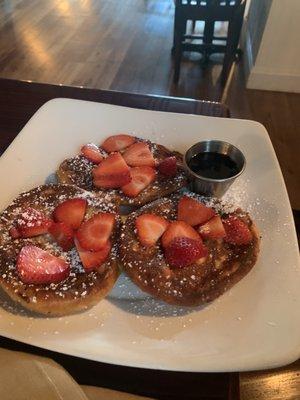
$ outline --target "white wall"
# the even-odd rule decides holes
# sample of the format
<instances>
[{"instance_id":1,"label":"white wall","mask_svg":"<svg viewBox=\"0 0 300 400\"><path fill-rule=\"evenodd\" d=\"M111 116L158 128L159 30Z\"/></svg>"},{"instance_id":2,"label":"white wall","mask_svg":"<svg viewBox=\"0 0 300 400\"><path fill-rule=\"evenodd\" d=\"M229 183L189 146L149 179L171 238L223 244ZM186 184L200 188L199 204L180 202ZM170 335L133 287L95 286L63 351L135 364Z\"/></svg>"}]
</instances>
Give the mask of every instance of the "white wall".
<instances>
[{"instance_id":1,"label":"white wall","mask_svg":"<svg viewBox=\"0 0 300 400\"><path fill-rule=\"evenodd\" d=\"M248 0L246 4L245 11L245 16L249 15L248 14L251 1L252 0Z\"/></svg>"},{"instance_id":2,"label":"white wall","mask_svg":"<svg viewBox=\"0 0 300 400\"><path fill-rule=\"evenodd\" d=\"M294 92L300 92L300 0L273 0L269 13L260 45L257 56L252 67L250 65L250 72L247 85L248 88Z\"/></svg>"}]
</instances>

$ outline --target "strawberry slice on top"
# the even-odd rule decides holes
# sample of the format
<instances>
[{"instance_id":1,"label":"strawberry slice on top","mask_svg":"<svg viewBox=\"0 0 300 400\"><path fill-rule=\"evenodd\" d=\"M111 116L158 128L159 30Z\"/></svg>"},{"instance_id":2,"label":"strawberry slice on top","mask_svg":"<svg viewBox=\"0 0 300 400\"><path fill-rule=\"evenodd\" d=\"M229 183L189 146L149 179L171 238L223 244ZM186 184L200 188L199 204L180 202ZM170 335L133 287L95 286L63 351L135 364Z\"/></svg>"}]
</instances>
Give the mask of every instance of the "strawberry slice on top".
<instances>
[{"instance_id":1,"label":"strawberry slice on top","mask_svg":"<svg viewBox=\"0 0 300 400\"><path fill-rule=\"evenodd\" d=\"M140 242L145 246L152 246L156 244L156 243L168 227L169 223L165 218L158 216L154 214L143 214L136 218L135 222L137 230L138 237Z\"/></svg>"},{"instance_id":2,"label":"strawberry slice on top","mask_svg":"<svg viewBox=\"0 0 300 400\"><path fill-rule=\"evenodd\" d=\"M236 216L234 215L229 215L228 217L223 219L223 224L225 229L226 235L224 239L227 243L238 245L244 245L249 244L252 240L252 234L249 228L246 223Z\"/></svg>"},{"instance_id":3,"label":"strawberry slice on top","mask_svg":"<svg viewBox=\"0 0 300 400\"><path fill-rule=\"evenodd\" d=\"M115 222L115 215L110 213L98 213L93 216L88 220L81 224L76 234L76 237L81 247L86 250L93 251L98 251L104 248L113 230Z\"/></svg>"},{"instance_id":4,"label":"strawberry slice on top","mask_svg":"<svg viewBox=\"0 0 300 400\"><path fill-rule=\"evenodd\" d=\"M147 166L141 167L135 167L130 169L131 182L121 187L121 189L126 196L131 197L135 197L147 187L155 180L156 175L156 171L152 168Z\"/></svg>"},{"instance_id":5,"label":"strawberry slice on top","mask_svg":"<svg viewBox=\"0 0 300 400\"><path fill-rule=\"evenodd\" d=\"M73 199L69 199L61 203L54 209L53 215L55 222L63 222L70 226L74 230L78 229L85 215L87 204L87 200L79 198L75 198Z\"/></svg>"},{"instance_id":6,"label":"strawberry slice on top","mask_svg":"<svg viewBox=\"0 0 300 400\"><path fill-rule=\"evenodd\" d=\"M68 251L71 250L74 245L74 232L72 228L67 224L63 222L56 222L58 223L53 223L49 229L49 233L52 235L55 240L64 251Z\"/></svg>"},{"instance_id":7,"label":"strawberry slice on top","mask_svg":"<svg viewBox=\"0 0 300 400\"><path fill-rule=\"evenodd\" d=\"M17 228L14 226L13 226L9 229L9 233L12 239L17 239L21 237L21 235Z\"/></svg>"},{"instance_id":8,"label":"strawberry slice on top","mask_svg":"<svg viewBox=\"0 0 300 400\"><path fill-rule=\"evenodd\" d=\"M80 246L78 240L75 240L76 248L83 266L86 272L91 272L89 271L95 270L103 264L106 260L109 255L112 245L111 247L111 242L108 240L102 249L98 251L92 251L86 250Z\"/></svg>"},{"instance_id":9,"label":"strawberry slice on top","mask_svg":"<svg viewBox=\"0 0 300 400\"><path fill-rule=\"evenodd\" d=\"M216 215L203 225L199 226L198 231L202 237L203 238L216 239L220 239L225 237L226 235L225 229L224 227L220 216Z\"/></svg>"},{"instance_id":10,"label":"strawberry slice on top","mask_svg":"<svg viewBox=\"0 0 300 400\"><path fill-rule=\"evenodd\" d=\"M178 237L186 237L194 240L198 240L202 242L202 240L200 236L195 229L183 221L175 221L171 223L170 223L167 229L163 235L162 238L162 246L165 248L169 245L172 240Z\"/></svg>"},{"instance_id":11,"label":"strawberry slice on top","mask_svg":"<svg viewBox=\"0 0 300 400\"><path fill-rule=\"evenodd\" d=\"M30 207L25 208L17 218L15 222L15 227L10 230L11 236L17 238L17 232L21 238L27 238L36 236L47 233L49 229L53 222L52 220L48 218L40 211Z\"/></svg>"},{"instance_id":12,"label":"strawberry slice on top","mask_svg":"<svg viewBox=\"0 0 300 400\"><path fill-rule=\"evenodd\" d=\"M112 153L105 159L102 162L99 166L93 169L93 182L96 187L103 188L118 188L131 182L130 169L120 153Z\"/></svg>"},{"instance_id":13,"label":"strawberry slice on top","mask_svg":"<svg viewBox=\"0 0 300 400\"><path fill-rule=\"evenodd\" d=\"M167 261L171 267L180 268L185 267L195 262L199 259L207 256L208 250L201 241L197 240L187 237L176 237L168 245L165 250L165 257Z\"/></svg>"},{"instance_id":14,"label":"strawberry slice on top","mask_svg":"<svg viewBox=\"0 0 300 400\"><path fill-rule=\"evenodd\" d=\"M18 256L17 263L17 272L22 282L28 284L47 284L60 282L68 277L70 272L70 266L66 261L49 253L34 245L27 245L22 248Z\"/></svg>"},{"instance_id":15,"label":"strawberry slice on top","mask_svg":"<svg viewBox=\"0 0 300 400\"><path fill-rule=\"evenodd\" d=\"M175 156L171 156L166 158L160 162L157 168L158 168L159 173L169 178L170 177L174 177L177 173L177 160Z\"/></svg>"},{"instance_id":16,"label":"strawberry slice on top","mask_svg":"<svg viewBox=\"0 0 300 400\"><path fill-rule=\"evenodd\" d=\"M124 159L129 166L135 167L140 166L144 166L155 167L155 160L149 147L147 143L143 142L137 142L130 146L123 154Z\"/></svg>"},{"instance_id":17,"label":"strawberry slice on top","mask_svg":"<svg viewBox=\"0 0 300 400\"><path fill-rule=\"evenodd\" d=\"M204 205L200 202L187 196L183 196L180 200L178 204L178 220L184 221L188 224L192 226L202 224L206 222L216 214L213 209Z\"/></svg>"},{"instance_id":18,"label":"strawberry slice on top","mask_svg":"<svg viewBox=\"0 0 300 400\"><path fill-rule=\"evenodd\" d=\"M102 148L109 153L122 150L128 147L134 143L136 139L132 136L125 134L120 134L118 135L114 135L107 138L101 145Z\"/></svg>"},{"instance_id":19,"label":"strawberry slice on top","mask_svg":"<svg viewBox=\"0 0 300 400\"><path fill-rule=\"evenodd\" d=\"M81 147L81 154L86 158L96 164L100 164L103 159L103 156L100 151L98 147L98 146L93 143L88 143Z\"/></svg>"}]
</instances>

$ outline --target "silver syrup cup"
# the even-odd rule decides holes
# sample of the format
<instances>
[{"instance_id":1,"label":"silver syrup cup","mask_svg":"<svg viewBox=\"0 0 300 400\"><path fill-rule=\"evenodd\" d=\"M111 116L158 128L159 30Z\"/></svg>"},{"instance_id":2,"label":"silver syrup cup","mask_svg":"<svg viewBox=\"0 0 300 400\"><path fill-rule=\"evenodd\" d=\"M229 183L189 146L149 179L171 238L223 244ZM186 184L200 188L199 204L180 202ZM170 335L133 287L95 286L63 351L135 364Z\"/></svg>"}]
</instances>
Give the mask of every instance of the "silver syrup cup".
<instances>
[{"instance_id":1,"label":"silver syrup cup","mask_svg":"<svg viewBox=\"0 0 300 400\"><path fill-rule=\"evenodd\" d=\"M184 156L184 166L187 172L188 176L190 189L196 193L208 196L222 197L237 177L241 175L245 168L246 162L244 155L237 147L227 142L216 140L207 140L196 143L188 149ZM196 173L189 168L189 162L193 156L203 152L214 152L229 156L237 165L238 169L238 173L228 178L222 179L207 178Z\"/></svg>"}]
</instances>

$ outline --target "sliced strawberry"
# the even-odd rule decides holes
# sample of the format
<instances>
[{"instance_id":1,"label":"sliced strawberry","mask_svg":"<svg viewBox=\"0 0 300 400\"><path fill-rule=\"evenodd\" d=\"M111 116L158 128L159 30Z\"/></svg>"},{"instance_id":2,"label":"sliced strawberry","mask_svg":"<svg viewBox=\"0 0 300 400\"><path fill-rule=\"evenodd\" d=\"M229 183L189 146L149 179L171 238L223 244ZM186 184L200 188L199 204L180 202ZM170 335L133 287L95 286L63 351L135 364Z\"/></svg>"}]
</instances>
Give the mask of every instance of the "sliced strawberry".
<instances>
[{"instance_id":1,"label":"sliced strawberry","mask_svg":"<svg viewBox=\"0 0 300 400\"><path fill-rule=\"evenodd\" d=\"M94 251L98 251L102 249L106 244L112 232L115 222L115 215L110 213L98 213L83 223L80 227L77 232L76 237L79 242L80 246L87 250Z\"/></svg>"},{"instance_id":2,"label":"sliced strawberry","mask_svg":"<svg viewBox=\"0 0 300 400\"><path fill-rule=\"evenodd\" d=\"M89 143L81 147L81 154L86 158L96 164L99 164L103 159L103 157L98 147L93 143Z\"/></svg>"},{"instance_id":3,"label":"sliced strawberry","mask_svg":"<svg viewBox=\"0 0 300 400\"><path fill-rule=\"evenodd\" d=\"M178 204L178 220L184 221L190 225L193 226L205 223L216 214L213 209L206 206L200 202L187 196L183 196L180 200Z\"/></svg>"},{"instance_id":4,"label":"sliced strawberry","mask_svg":"<svg viewBox=\"0 0 300 400\"><path fill-rule=\"evenodd\" d=\"M186 237L176 237L168 245L165 250L165 257L167 261L172 267L179 268L185 267L191 264L199 259L199 258L206 257L208 252L202 241L197 240Z\"/></svg>"},{"instance_id":5,"label":"sliced strawberry","mask_svg":"<svg viewBox=\"0 0 300 400\"><path fill-rule=\"evenodd\" d=\"M71 227L65 223L63 222L56 222L58 223L53 223L51 227L49 228L49 232L64 251L69 251L74 245L74 233Z\"/></svg>"},{"instance_id":6,"label":"sliced strawberry","mask_svg":"<svg viewBox=\"0 0 300 400\"><path fill-rule=\"evenodd\" d=\"M200 233L203 238L218 239L222 238L226 236L226 233L221 219L220 216L215 216L209 220L206 224L202 225L198 228L198 232Z\"/></svg>"},{"instance_id":7,"label":"sliced strawberry","mask_svg":"<svg viewBox=\"0 0 300 400\"><path fill-rule=\"evenodd\" d=\"M53 222L52 220L48 218L43 214L39 211L33 208L29 207L22 211L15 222L16 226L15 227L16 230L15 233L18 232L21 238L27 238L36 236L47 233L49 228Z\"/></svg>"},{"instance_id":8,"label":"sliced strawberry","mask_svg":"<svg viewBox=\"0 0 300 400\"><path fill-rule=\"evenodd\" d=\"M128 147L134 143L136 139L132 136L124 134L120 134L118 135L110 136L102 143L101 147L106 151L109 153L111 152L118 151L122 150Z\"/></svg>"},{"instance_id":9,"label":"sliced strawberry","mask_svg":"<svg viewBox=\"0 0 300 400\"><path fill-rule=\"evenodd\" d=\"M167 177L172 177L176 175L177 171L177 161L175 156L171 156L173 157L168 157L161 161L158 166L158 170L160 173L161 174Z\"/></svg>"},{"instance_id":10,"label":"sliced strawberry","mask_svg":"<svg viewBox=\"0 0 300 400\"><path fill-rule=\"evenodd\" d=\"M148 186L153 181L154 181L156 175L156 171L152 168L150 167L144 166L142 167L135 167L130 169L131 181L131 182L121 187L121 189L126 196L130 197L135 197Z\"/></svg>"},{"instance_id":11,"label":"sliced strawberry","mask_svg":"<svg viewBox=\"0 0 300 400\"><path fill-rule=\"evenodd\" d=\"M87 201L85 199L77 198L69 199L61 203L54 209L53 216L55 221L59 222L63 222L70 226L74 230L78 229L84 217L87 205Z\"/></svg>"},{"instance_id":12,"label":"sliced strawberry","mask_svg":"<svg viewBox=\"0 0 300 400\"><path fill-rule=\"evenodd\" d=\"M170 223L167 229L163 235L162 238L162 245L165 249L173 239L177 237L186 237L191 239L198 240L202 242L201 238L197 232L196 230L186 223L182 221L175 221L171 223Z\"/></svg>"},{"instance_id":13,"label":"sliced strawberry","mask_svg":"<svg viewBox=\"0 0 300 400\"><path fill-rule=\"evenodd\" d=\"M158 240L162 235L168 227L169 223L165 218L152 214L142 214L136 219L136 223L137 233L140 241L142 245L149 246L153 246Z\"/></svg>"},{"instance_id":14,"label":"sliced strawberry","mask_svg":"<svg viewBox=\"0 0 300 400\"><path fill-rule=\"evenodd\" d=\"M18 256L17 263L17 272L22 282L29 284L47 284L60 282L68 277L70 270L70 266L66 261L49 253L34 245L27 245L22 248Z\"/></svg>"},{"instance_id":15,"label":"sliced strawberry","mask_svg":"<svg viewBox=\"0 0 300 400\"><path fill-rule=\"evenodd\" d=\"M75 240L76 247L81 261L85 270L88 272L96 269L102 265L104 263L108 256L110 252L111 248L111 244L109 240L105 243L104 247L100 250L95 252L93 251L86 250L80 246L78 240Z\"/></svg>"},{"instance_id":16,"label":"sliced strawberry","mask_svg":"<svg viewBox=\"0 0 300 400\"><path fill-rule=\"evenodd\" d=\"M16 227L14 226L9 229L9 233L12 239L16 239L21 237L20 233Z\"/></svg>"},{"instance_id":17,"label":"sliced strawberry","mask_svg":"<svg viewBox=\"0 0 300 400\"><path fill-rule=\"evenodd\" d=\"M124 152L123 157L127 164L133 167L140 166L145 166L154 167L155 165L155 160L148 145L146 143L142 142L137 142L132 145Z\"/></svg>"},{"instance_id":18,"label":"sliced strawberry","mask_svg":"<svg viewBox=\"0 0 300 400\"><path fill-rule=\"evenodd\" d=\"M131 182L130 169L124 160L120 153L112 153L105 159L103 161L98 167L94 168L93 173L93 182L96 187L105 188L118 188Z\"/></svg>"},{"instance_id":19,"label":"sliced strawberry","mask_svg":"<svg viewBox=\"0 0 300 400\"><path fill-rule=\"evenodd\" d=\"M239 218L233 215L229 215L228 218L223 219L223 223L226 233L226 235L224 239L225 241L231 244L240 245L244 245L250 243L252 239L252 235L251 232L245 222L244 222Z\"/></svg>"},{"instance_id":20,"label":"sliced strawberry","mask_svg":"<svg viewBox=\"0 0 300 400\"><path fill-rule=\"evenodd\" d=\"M97 178L94 178L93 183L95 187L109 189L118 188L125 184L130 182L131 181L130 174L127 173L123 175L117 175L105 176Z\"/></svg>"}]
</instances>

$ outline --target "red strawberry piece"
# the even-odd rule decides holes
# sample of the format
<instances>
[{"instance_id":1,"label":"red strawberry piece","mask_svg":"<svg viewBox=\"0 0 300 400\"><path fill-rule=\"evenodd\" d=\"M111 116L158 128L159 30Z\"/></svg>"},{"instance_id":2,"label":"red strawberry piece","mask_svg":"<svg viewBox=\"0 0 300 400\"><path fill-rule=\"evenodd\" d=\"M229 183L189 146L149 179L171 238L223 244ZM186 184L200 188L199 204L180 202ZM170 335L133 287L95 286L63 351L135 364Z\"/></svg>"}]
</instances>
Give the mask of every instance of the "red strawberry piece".
<instances>
[{"instance_id":1,"label":"red strawberry piece","mask_svg":"<svg viewBox=\"0 0 300 400\"><path fill-rule=\"evenodd\" d=\"M122 150L128 147L134 143L136 139L132 136L124 134L120 134L118 135L110 136L103 142L101 146L104 150L108 152L108 153Z\"/></svg>"},{"instance_id":2,"label":"red strawberry piece","mask_svg":"<svg viewBox=\"0 0 300 400\"><path fill-rule=\"evenodd\" d=\"M141 166L145 166L154 167L155 165L155 160L148 145L146 143L142 142L137 142L130 146L123 154L124 159L128 165L133 166L131 167Z\"/></svg>"},{"instance_id":3,"label":"red strawberry piece","mask_svg":"<svg viewBox=\"0 0 300 400\"><path fill-rule=\"evenodd\" d=\"M64 260L49 253L34 245L27 245L22 248L18 256L17 263L17 272L22 282L29 284L47 284L60 282L68 277L70 270L69 264Z\"/></svg>"},{"instance_id":4,"label":"red strawberry piece","mask_svg":"<svg viewBox=\"0 0 300 400\"><path fill-rule=\"evenodd\" d=\"M16 224L15 230L14 232L18 231L19 235L23 238L27 238L36 236L47 233L49 228L53 222L52 220L48 218L42 213L34 208L28 207L22 211L15 222Z\"/></svg>"},{"instance_id":5,"label":"red strawberry piece","mask_svg":"<svg viewBox=\"0 0 300 400\"><path fill-rule=\"evenodd\" d=\"M172 267L179 268L185 267L191 264L201 258L207 256L207 248L203 245L202 241L196 240L186 237L176 237L168 245L165 250L165 257L167 261Z\"/></svg>"},{"instance_id":6,"label":"red strawberry piece","mask_svg":"<svg viewBox=\"0 0 300 400\"><path fill-rule=\"evenodd\" d=\"M80 225L84 217L86 209L87 203L86 199L75 198L73 199L69 199L61 203L54 209L53 215L55 221L59 222L63 222L70 226L71 228L77 230Z\"/></svg>"},{"instance_id":7,"label":"red strawberry piece","mask_svg":"<svg viewBox=\"0 0 300 400\"><path fill-rule=\"evenodd\" d=\"M186 223L182 221L175 221L171 223L170 223L166 231L165 232L162 237L162 246L165 248L169 245L172 240L178 237L185 237L202 242L201 238L197 232L196 230Z\"/></svg>"},{"instance_id":8,"label":"red strawberry piece","mask_svg":"<svg viewBox=\"0 0 300 400\"><path fill-rule=\"evenodd\" d=\"M80 227L77 232L76 237L79 242L80 246L87 250L94 251L98 251L102 249L106 244L112 232L115 222L115 215L110 213L98 213L93 216L88 220L83 223Z\"/></svg>"},{"instance_id":9,"label":"red strawberry piece","mask_svg":"<svg viewBox=\"0 0 300 400\"><path fill-rule=\"evenodd\" d=\"M205 223L216 214L213 209L206 206L200 202L187 196L183 196L180 200L178 204L178 220L184 221L190 225L193 226Z\"/></svg>"},{"instance_id":10,"label":"red strawberry piece","mask_svg":"<svg viewBox=\"0 0 300 400\"><path fill-rule=\"evenodd\" d=\"M15 239L20 238L20 233L17 228L13 226L13 228L12 226L9 230L9 233L12 239Z\"/></svg>"},{"instance_id":11,"label":"red strawberry piece","mask_svg":"<svg viewBox=\"0 0 300 400\"><path fill-rule=\"evenodd\" d=\"M226 235L224 239L225 241L231 244L240 245L245 245L251 242L252 238L252 235L246 223L239 218L233 215L229 215L228 218L223 219L223 223L226 233Z\"/></svg>"},{"instance_id":12,"label":"red strawberry piece","mask_svg":"<svg viewBox=\"0 0 300 400\"><path fill-rule=\"evenodd\" d=\"M53 223L51 227L49 228L49 232L64 251L69 251L74 245L74 233L71 227L65 223L63 222L56 222L58 223Z\"/></svg>"},{"instance_id":13,"label":"red strawberry piece","mask_svg":"<svg viewBox=\"0 0 300 400\"><path fill-rule=\"evenodd\" d=\"M118 188L131 182L130 169L124 160L120 153L112 153L105 159L103 161L98 167L94 168L93 173L93 182L96 187L105 188Z\"/></svg>"},{"instance_id":14,"label":"red strawberry piece","mask_svg":"<svg viewBox=\"0 0 300 400\"><path fill-rule=\"evenodd\" d=\"M142 214L136 219L136 223L137 233L140 241L142 245L149 246L153 246L158 240L162 235L168 227L169 223L165 218L152 214Z\"/></svg>"},{"instance_id":15,"label":"red strawberry piece","mask_svg":"<svg viewBox=\"0 0 300 400\"><path fill-rule=\"evenodd\" d=\"M226 236L226 233L221 219L220 216L215 216L209 220L206 224L202 225L198 228L198 231L203 238L218 239L222 238Z\"/></svg>"},{"instance_id":16,"label":"red strawberry piece","mask_svg":"<svg viewBox=\"0 0 300 400\"><path fill-rule=\"evenodd\" d=\"M161 161L158 166L158 170L160 173L161 174L167 177L172 177L176 175L177 171L177 161L175 156L171 156L173 157L168 157Z\"/></svg>"},{"instance_id":17,"label":"red strawberry piece","mask_svg":"<svg viewBox=\"0 0 300 400\"><path fill-rule=\"evenodd\" d=\"M148 186L153 181L154 181L156 175L156 171L152 168L147 166L142 166L144 167L135 167L130 169L131 181L131 182L121 187L121 189L126 196L130 197L135 197Z\"/></svg>"},{"instance_id":18,"label":"red strawberry piece","mask_svg":"<svg viewBox=\"0 0 300 400\"><path fill-rule=\"evenodd\" d=\"M103 159L103 157L99 149L96 145L92 143L89 143L81 147L81 154L86 158L96 164L99 164Z\"/></svg>"},{"instance_id":19,"label":"red strawberry piece","mask_svg":"<svg viewBox=\"0 0 300 400\"><path fill-rule=\"evenodd\" d=\"M111 248L111 244L109 240L105 243L104 247L100 250L95 252L93 251L86 250L80 246L78 240L75 240L76 247L81 261L86 272L88 272L96 269L102 265L106 260L109 255Z\"/></svg>"}]
</instances>

